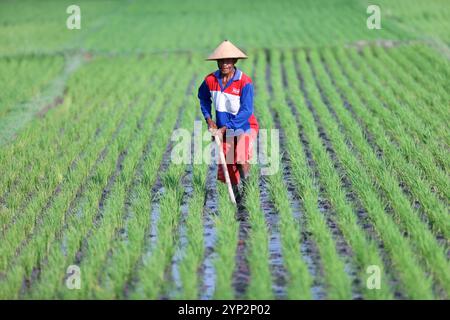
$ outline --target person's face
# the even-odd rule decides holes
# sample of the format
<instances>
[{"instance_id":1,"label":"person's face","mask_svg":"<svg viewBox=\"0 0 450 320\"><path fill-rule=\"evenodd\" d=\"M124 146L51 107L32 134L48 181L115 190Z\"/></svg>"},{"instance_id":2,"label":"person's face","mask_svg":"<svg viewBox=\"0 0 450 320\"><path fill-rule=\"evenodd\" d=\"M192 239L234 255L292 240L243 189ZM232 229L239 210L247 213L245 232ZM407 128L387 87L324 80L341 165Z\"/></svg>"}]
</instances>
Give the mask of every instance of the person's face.
<instances>
[{"instance_id":1,"label":"person's face","mask_svg":"<svg viewBox=\"0 0 450 320\"><path fill-rule=\"evenodd\" d=\"M223 75L227 75L231 73L237 60L237 59L232 58L228 58L226 59L221 59L217 60L218 67L221 72Z\"/></svg>"}]
</instances>

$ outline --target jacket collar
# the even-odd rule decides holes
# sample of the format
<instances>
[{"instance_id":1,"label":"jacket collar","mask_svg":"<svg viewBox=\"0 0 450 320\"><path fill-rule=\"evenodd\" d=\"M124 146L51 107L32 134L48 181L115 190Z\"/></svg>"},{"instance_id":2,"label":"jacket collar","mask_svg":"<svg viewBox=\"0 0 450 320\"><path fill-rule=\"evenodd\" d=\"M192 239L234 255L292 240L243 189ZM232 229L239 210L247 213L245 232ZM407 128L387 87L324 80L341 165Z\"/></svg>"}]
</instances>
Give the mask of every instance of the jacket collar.
<instances>
[{"instance_id":1,"label":"jacket collar","mask_svg":"<svg viewBox=\"0 0 450 320\"><path fill-rule=\"evenodd\" d=\"M236 67L235 68L235 72L233 77L232 80L235 81L239 80L241 77L241 75L242 71ZM214 72L215 77L219 80L222 78L220 70L219 69Z\"/></svg>"}]
</instances>

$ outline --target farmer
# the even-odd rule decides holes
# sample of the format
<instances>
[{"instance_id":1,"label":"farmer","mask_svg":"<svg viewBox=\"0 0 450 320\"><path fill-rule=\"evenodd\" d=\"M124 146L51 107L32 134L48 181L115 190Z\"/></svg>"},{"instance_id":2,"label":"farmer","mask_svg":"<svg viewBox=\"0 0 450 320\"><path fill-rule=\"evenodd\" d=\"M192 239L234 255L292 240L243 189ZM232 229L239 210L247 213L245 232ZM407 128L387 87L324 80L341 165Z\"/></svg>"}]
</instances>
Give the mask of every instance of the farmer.
<instances>
[{"instance_id":1,"label":"farmer","mask_svg":"<svg viewBox=\"0 0 450 320\"><path fill-rule=\"evenodd\" d=\"M247 59L246 55L229 41L225 39L206 60L217 60L218 70L206 76L198 91L201 110L210 130L221 138L230 179L237 203L241 203L248 179L250 170L250 161L253 151L253 145L256 138L259 126L253 112L253 86L251 78L234 66L238 59ZM222 166L218 166L217 179L225 183L225 177ZM212 101L215 107L216 122L212 119L211 106ZM240 194L238 186L242 179L242 191Z\"/></svg>"}]
</instances>

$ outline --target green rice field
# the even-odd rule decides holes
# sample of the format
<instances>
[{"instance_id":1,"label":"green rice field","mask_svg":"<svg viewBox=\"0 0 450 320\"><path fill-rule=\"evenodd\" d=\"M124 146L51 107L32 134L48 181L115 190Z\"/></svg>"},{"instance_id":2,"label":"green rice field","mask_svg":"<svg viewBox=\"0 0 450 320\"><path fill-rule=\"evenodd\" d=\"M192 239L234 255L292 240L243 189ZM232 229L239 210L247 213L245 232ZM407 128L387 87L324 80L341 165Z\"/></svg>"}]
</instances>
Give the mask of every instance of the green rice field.
<instances>
[{"instance_id":1,"label":"green rice field","mask_svg":"<svg viewBox=\"0 0 450 320\"><path fill-rule=\"evenodd\" d=\"M204 0L144 1L80 0L81 30L66 27L68 0L0 1L0 228L0 299L432 299L450 298L450 2L443 0L380 0L381 30L366 27L368 0L208 1ZM261 164L253 164L244 209L238 210L229 200L226 185L216 181L217 164L178 164L171 161L174 130L183 128L193 133L196 119L204 124L196 92L205 76L217 69L216 63L204 59L223 39L229 39L250 57L236 66L252 78L255 90L254 110L261 129L279 129L279 153L265 155L279 158L275 174L262 175ZM73 289L68 284L73 277L71 265L79 269L80 288Z\"/></svg>"}]
</instances>

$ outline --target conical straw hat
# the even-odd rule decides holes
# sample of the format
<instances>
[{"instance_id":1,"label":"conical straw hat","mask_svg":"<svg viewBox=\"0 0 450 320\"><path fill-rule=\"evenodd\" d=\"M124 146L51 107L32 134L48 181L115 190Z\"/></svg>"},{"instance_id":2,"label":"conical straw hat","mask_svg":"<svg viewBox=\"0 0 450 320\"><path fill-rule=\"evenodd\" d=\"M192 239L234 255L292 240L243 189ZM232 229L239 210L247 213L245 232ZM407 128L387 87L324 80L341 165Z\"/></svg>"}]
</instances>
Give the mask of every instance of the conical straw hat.
<instances>
[{"instance_id":1,"label":"conical straw hat","mask_svg":"<svg viewBox=\"0 0 450 320\"><path fill-rule=\"evenodd\" d=\"M210 54L206 60L215 60L220 59L231 58L246 59L247 55L245 54L238 48L229 41L228 40L224 40L214 51L212 54Z\"/></svg>"}]
</instances>

